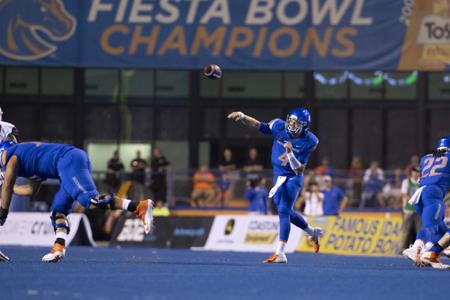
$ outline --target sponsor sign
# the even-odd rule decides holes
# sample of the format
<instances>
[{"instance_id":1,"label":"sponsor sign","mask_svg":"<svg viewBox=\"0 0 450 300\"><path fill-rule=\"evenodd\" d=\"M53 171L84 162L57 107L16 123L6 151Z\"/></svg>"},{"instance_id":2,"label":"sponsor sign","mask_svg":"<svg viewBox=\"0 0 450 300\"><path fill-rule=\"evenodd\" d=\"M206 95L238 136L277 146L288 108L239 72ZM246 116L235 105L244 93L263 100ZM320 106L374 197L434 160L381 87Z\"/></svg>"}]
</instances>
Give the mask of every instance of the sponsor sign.
<instances>
[{"instance_id":1,"label":"sponsor sign","mask_svg":"<svg viewBox=\"0 0 450 300\"><path fill-rule=\"evenodd\" d=\"M279 221L277 216L255 216L249 215L245 216L231 215L221 215L215 217L212 228L205 246L202 250L232 251L253 252L272 252L276 249L279 233ZM298 244L303 232L292 224L290 237L286 248L287 252L293 252Z\"/></svg>"},{"instance_id":2,"label":"sponsor sign","mask_svg":"<svg viewBox=\"0 0 450 300\"><path fill-rule=\"evenodd\" d=\"M319 226L326 230L326 234L322 239L320 253L336 254L374 256L390 256L397 255L400 251L400 245L402 218L400 213L345 213L340 217L326 217L312 218L308 220L312 226ZM305 236L301 241L297 249L299 251L312 253L313 249Z\"/></svg>"},{"instance_id":3,"label":"sponsor sign","mask_svg":"<svg viewBox=\"0 0 450 300\"><path fill-rule=\"evenodd\" d=\"M123 214L116 224L111 240L111 244L116 244L127 245L125 244L144 246L163 248L182 248L199 247L204 245L208 236L213 220L211 217L155 217L152 231L149 235L145 235L143 226L140 220L132 214Z\"/></svg>"},{"instance_id":4,"label":"sponsor sign","mask_svg":"<svg viewBox=\"0 0 450 300\"><path fill-rule=\"evenodd\" d=\"M55 233L48 213L27 213L13 212L8 215L6 223L0 229L0 245L40 246L53 246L55 239ZM70 226L70 232L67 241L67 245L90 245L95 246L95 242L93 241L91 228L87 217L83 214L74 213L69 215L68 218Z\"/></svg>"},{"instance_id":5,"label":"sponsor sign","mask_svg":"<svg viewBox=\"0 0 450 300\"><path fill-rule=\"evenodd\" d=\"M448 0L280 0L94 0L87 1L73 0L57 0L35 1L7 0L0 5L0 29L3 35L0 41L0 63L11 65L21 64L50 66L197 69L207 63L213 62L229 69L256 69L349 70L403 70L435 68L443 69L449 65L449 7Z\"/></svg>"}]
</instances>

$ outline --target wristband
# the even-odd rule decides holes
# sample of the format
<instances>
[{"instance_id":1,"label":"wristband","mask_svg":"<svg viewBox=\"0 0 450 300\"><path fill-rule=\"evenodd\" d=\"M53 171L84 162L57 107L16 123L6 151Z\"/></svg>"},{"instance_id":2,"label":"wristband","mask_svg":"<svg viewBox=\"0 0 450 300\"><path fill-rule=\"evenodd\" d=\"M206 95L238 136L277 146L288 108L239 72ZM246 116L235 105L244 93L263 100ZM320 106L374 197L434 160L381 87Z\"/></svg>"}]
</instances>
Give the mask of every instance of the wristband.
<instances>
[{"instance_id":1,"label":"wristband","mask_svg":"<svg viewBox=\"0 0 450 300\"><path fill-rule=\"evenodd\" d=\"M242 112L238 112L238 116L239 115L237 120L239 121L245 118L246 115Z\"/></svg>"},{"instance_id":2,"label":"wristband","mask_svg":"<svg viewBox=\"0 0 450 300\"><path fill-rule=\"evenodd\" d=\"M287 152L287 156L291 169L296 170L302 166L301 162L298 161L293 152L289 152L288 154Z\"/></svg>"}]
</instances>

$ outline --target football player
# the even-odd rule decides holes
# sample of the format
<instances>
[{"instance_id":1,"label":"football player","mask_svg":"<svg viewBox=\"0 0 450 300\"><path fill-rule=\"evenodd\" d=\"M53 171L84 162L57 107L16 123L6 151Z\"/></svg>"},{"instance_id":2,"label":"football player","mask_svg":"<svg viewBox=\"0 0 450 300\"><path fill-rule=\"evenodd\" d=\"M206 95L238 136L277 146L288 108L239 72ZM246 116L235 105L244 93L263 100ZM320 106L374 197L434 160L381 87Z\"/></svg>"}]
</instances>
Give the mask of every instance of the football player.
<instances>
[{"instance_id":1,"label":"football player","mask_svg":"<svg viewBox=\"0 0 450 300\"><path fill-rule=\"evenodd\" d=\"M292 223L305 231L308 235L315 248L315 252L319 252L320 242L320 238L324 232L319 228L311 228L303 217L292 209L294 204L302 188L303 182L303 172L311 154L317 147L319 140L313 133L309 131L310 119L310 114L308 110L303 108L296 108L289 112L285 121L279 119L275 119L267 123L258 120L239 111L233 112L228 115L228 119L239 121L245 125L259 130L262 134L272 135L273 139L272 154L272 162L274 174L274 186L269 193L269 197L273 199L278 209L280 229L279 236L280 239L275 253L270 257L262 262L267 263L287 263L287 258L285 254L285 249L289 236Z\"/></svg>"},{"instance_id":2,"label":"football player","mask_svg":"<svg viewBox=\"0 0 450 300\"><path fill-rule=\"evenodd\" d=\"M60 179L60 188L53 200L51 208L51 219L56 235L56 239L52 250L41 259L45 262L56 262L64 258L66 241L70 228L67 216L76 200L85 208L96 207L104 209L119 209L133 212L143 221L145 233L149 233L152 222L152 212L153 204L152 200L133 201L117 197L113 194L105 195L100 195L91 176L91 164L85 152L71 145L30 142L17 144L12 141L7 141L0 144L0 164L4 173L4 181L2 187L2 195L0 213L0 225L5 224L13 192L19 195L33 195L38 188L41 181L51 178ZM31 179L29 184L16 186L15 181L18 176Z\"/></svg>"},{"instance_id":3,"label":"football player","mask_svg":"<svg viewBox=\"0 0 450 300\"><path fill-rule=\"evenodd\" d=\"M416 241L412 246L404 251L403 255L414 261L419 265L431 266L434 268L445 269L450 267L440 262L439 255L442 250L449 246L450 242L450 232L444 222L446 206L444 200L445 195L450 187L450 166L449 162L450 156L450 136L440 138L435 151L431 154L427 154L420 159L421 177L419 183L419 188L411 198L410 203L413 204L422 221L422 229L418 232ZM435 244L427 251L428 247L423 244L429 242Z\"/></svg>"}]
</instances>

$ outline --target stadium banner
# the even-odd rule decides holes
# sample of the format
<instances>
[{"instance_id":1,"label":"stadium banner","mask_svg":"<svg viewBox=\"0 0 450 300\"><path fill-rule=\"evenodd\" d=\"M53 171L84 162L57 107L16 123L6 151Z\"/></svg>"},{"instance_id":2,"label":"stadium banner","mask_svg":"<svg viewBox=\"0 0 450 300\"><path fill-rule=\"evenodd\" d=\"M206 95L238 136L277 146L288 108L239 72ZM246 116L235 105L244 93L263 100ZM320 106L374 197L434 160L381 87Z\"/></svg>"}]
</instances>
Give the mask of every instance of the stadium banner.
<instances>
[{"instance_id":1,"label":"stadium banner","mask_svg":"<svg viewBox=\"0 0 450 300\"><path fill-rule=\"evenodd\" d=\"M205 63L217 63L224 69L323 70L443 70L450 66L450 21L448 0L195 0L57 0L35 1L7 0L0 3L0 30L4 33L0 39L0 64L17 65L92 67L199 69Z\"/></svg>"},{"instance_id":2,"label":"stadium banner","mask_svg":"<svg viewBox=\"0 0 450 300\"><path fill-rule=\"evenodd\" d=\"M140 220L130 213L124 213L120 217L115 226L110 243L112 245L124 245L143 246L161 248L182 248L199 247L204 245L209 234L213 221L213 217L155 217L152 231L149 235L145 235L143 226Z\"/></svg>"},{"instance_id":3,"label":"stadium banner","mask_svg":"<svg viewBox=\"0 0 450 300\"><path fill-rule=\"evenodd\" d=\"M0 227L0 245L40 246L53 246L55 239L55 234L51 222L49 213L29 212L10 212L4 226ZM85 245L96 246L92 236L91 226L87 218L84 214L74 213L68 216L70 227L70 232L66 241L67 245Z\"/></svg>"},{"instance_id":4,"label":"stadium banner","mask_svg":"<svg viewBox=\"0 0 450 300\"><path fill-rule=\"evenodd\" d=\"M321 241L321 245L320 252L330 254L356 255L367 256L394 256L400 253L400 246L402 219L401 213L344 213L339 217L322 217L308 218L308 222L313 226L318 226L323 228L326 232ZM303 238L298 246L297 251L306 252L313 252L312 246L306 238Z\"/></svg>"},{"instance_id":5,"label":"stadium banner","mask_svg":"<svg viewBox=\"0 0 450 300\"><path fill-rule=\"evenodd\" d=\"M214 222L207 241L205 247L196 250L236 251L241 252L273 252L276 248L279 238L279 220L277 216L260 216L248 215L244 216L234 215L221 215L215 217ZM296 227L292 225L289 241L286 248L286 252L294 252L302 236L302 231Z\"/></svg>"}]
</instances>

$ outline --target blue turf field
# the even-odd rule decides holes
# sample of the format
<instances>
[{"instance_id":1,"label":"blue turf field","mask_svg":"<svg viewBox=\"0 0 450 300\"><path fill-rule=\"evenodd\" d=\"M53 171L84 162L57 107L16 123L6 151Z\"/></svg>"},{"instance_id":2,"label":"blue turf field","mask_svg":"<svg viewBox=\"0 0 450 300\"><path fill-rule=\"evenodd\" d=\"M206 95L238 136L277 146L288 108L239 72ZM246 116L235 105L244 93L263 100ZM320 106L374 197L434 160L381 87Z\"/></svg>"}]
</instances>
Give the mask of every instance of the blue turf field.
<instances>
[{"instance_id":1,"label":"blue turf field","mask_svg":"<svg viewBox=\"0 0 450 300\"><path fill-rule=\"evenodd\" d=\"M41 256L46 253L46 248L6 247L1 249L11 258L12 262L0 264L0 299L168 299L368 299L427 299L447 297L450 272L445 270L419 269L414 267L404 258L367 258L314 254L290 254L288 265L266 265L259 263L267 254L216 252L200 252L184 250L172 250L125 248L120 249L108 248L71 247L65 260L56 264L45 264L40 262Z\"/></svg>"}]
</instances>

